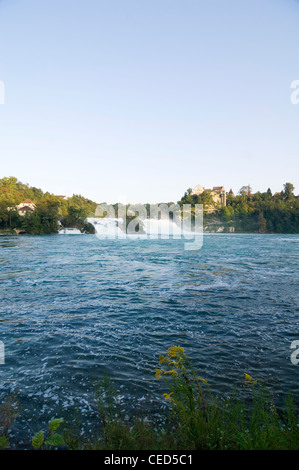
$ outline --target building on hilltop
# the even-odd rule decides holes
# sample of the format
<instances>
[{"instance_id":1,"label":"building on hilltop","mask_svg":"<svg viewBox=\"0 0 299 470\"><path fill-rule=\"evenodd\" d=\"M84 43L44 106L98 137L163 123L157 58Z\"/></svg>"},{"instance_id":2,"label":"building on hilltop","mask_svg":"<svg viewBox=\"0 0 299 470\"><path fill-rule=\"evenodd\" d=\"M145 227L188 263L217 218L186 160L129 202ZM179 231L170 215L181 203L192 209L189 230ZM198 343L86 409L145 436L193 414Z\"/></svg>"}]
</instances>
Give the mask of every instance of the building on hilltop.
<instances>
[{"instance_id":1,"label":"building on hilltop","mask_svg":"<svg viewBox=\"0 0 299 470\"><path fill-rule=\"evenodd\" d=\"M204 186L203 188L200 184L198 185L193 189L191 194L194 195L198 195L202 194L205 190Z\"/></svg>"},{"instance_id":2,"label":"building on hilltop","mask_svg":"<svg viewBox=\"0 0 299 470\"><path fill-rule=\"evenodd\" d=\"M191 195L200 195L204 193L205 192L209 192L211 195L214 203L223 207L227 206L226 205L226 192L224 186L217 186L212 188L214 189L206 189L202 186L199 184L192 190ZM210 212L213 209L209 209Z\"/></svg>"},{"instance_id":3,"label":"building on hilltop","mask_svg":"<svg viewBox=\"0 0 299 470\"><path fill-rule=\"evenodd\" d=\"M16 207L18 212L20 216L25 216L27 212L33 213L36 209L36 205L29 199L26 199L17 206Z\"/></svg>"},{"instance_id":4,"label":"building on hilltop","mask_svg":"<svg viewBox=\"0 0 299 470\"><path fill-rule=\"evenodd\" d=\"M226 192L224 186L220 186L218 187L213 187L213 192L219 195L222 206L225 207L226 205Z\"/></svg>"}]
</instances>

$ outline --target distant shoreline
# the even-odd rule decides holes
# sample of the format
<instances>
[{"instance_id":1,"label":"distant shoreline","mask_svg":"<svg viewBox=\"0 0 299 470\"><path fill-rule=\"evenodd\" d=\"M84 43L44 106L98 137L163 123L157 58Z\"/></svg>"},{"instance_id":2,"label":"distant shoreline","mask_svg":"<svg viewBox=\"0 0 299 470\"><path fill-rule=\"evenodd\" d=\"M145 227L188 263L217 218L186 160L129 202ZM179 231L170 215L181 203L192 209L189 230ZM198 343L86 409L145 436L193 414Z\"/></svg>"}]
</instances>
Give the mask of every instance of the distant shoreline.
<instances>
[{"instance_id":1,"label":"distant shoreline","mask_svg":"<svg viewBox=\"0 0 299 470\"><path fill-rule=\"evenodd\" d=\"M290 235L294 236L299 235L299 233L271 232L272 233L244 232L210 232L206 231L202 233L204 234L202 235L220 235L218 236L225 235L267 235ZM79 234L61 234L57 233L45 234L37 234L19 233L21 234L13 233L1 233L0 231L0 236L25 237L30 236L47 236L66 235L70 236L87 235L98 235L96 234L87 234L83 233ZM142 234L146 239L146 235L148 235L149 240L150 238L150 234ZM141 235L136 233L136 236L141 237L139 236ZM169 238L171 239L172 237L170 234ZM155 238L159 240L159 237ZM135 234L129 234L131 235L129 236L133 235ZM106 238L109 239L109 237Z\"/></svg>"}]
</instances>

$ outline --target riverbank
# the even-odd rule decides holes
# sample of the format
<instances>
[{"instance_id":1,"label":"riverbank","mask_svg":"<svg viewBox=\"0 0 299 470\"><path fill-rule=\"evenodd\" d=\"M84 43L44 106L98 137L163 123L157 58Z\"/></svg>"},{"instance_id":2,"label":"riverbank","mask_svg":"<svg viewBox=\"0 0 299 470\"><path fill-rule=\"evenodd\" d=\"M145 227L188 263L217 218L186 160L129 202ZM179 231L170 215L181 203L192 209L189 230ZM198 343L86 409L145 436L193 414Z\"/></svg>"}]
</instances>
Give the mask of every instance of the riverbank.
<instances>
[{"instance_id":1,"label":"riverbank","mask_svg":"<svg viewBox=\"0 0 299 470\"><path fill-rule=\"evenodd\" d=\"M37 449L102 450L299 450L299 432L298 409L290 396L286 399L283 407L278 407L272 394L256 379L245 373L242 389L237 389L231 397L225 399L212 393L206 380L198 375L181 346L171 346L165 355L160 355L156 376L156 380L164 380L165 390L163 398L167 405L162 425L150 412L146 418L135 415L129 417L119 406L119 398L109 377L104 375L97 388L96 396L98 415L98 426L92 437L85 436L65 419L58 417L51 420L46 429L39 429L34 432L30 442L19 444L17 440L11 441L9 435L18 416L18 406L15 398L8 399L0 406L0 449L11 448Z\"/></svg>"},{"instance_id":2,"label":"riverbank","mask_svg":"<svg viewBox=\"0 0 299 470\"><path fill-rule=\"evenodd\" d=\"M203 234L209 235L210 234L218 234L229 235L227 234L236 235L240 234L249 235L296 235L296 233L283 233L267 232L261 233L257 231L252 232L248 231L237 230L233 225L226 224L220 223L215 223L204 226L203 230ZM11 230L0 230L0 236L29 236L52 235L59 235L63 234L68 235L73 234L68 227L60 228L61 233L57 232L46 234L42 234L28 233L24 230L20 229L20 230L15 229ZM88 229L90 230L79 233L89 235L98 233L96 231L90 228ZM141 235L151 237L151 233L147 233L143 232L135 234L137 238ZM130 236L134 235L134 233L130 232ZM62 233L64 229L67 232ZM168 237L171 238L171 235ZM183 232L182 237L183 239Z\"/></svg>"}]
</instances>

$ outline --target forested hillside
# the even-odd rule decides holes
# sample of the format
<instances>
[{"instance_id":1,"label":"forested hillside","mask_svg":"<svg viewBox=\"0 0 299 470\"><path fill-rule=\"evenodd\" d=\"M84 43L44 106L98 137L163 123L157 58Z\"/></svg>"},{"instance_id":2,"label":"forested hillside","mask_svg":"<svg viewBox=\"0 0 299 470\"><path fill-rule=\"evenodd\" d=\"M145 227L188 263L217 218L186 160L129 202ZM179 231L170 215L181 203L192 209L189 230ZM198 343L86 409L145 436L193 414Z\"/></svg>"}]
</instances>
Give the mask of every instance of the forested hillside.
<instances>
[{"instance_id":1,"label":"forested hillside","mask_svg":"<svg viewBox=\"0 0 299 470\"><path fill-rule=\"evenodd\" d=\"M228 193L226 207L217 206L213 201L210 193L205 191L200 195L191 195L192 190L188 189L182 198L179 202L180 205L187 204L203 204L204 208L215 208L215 213L205 213L204 219L204 223L212 219L219 222L232 226L236 232L280 233L299 233L299 197L294 195L294 186L290 183L285 183L282 191L273 195L270 188L264 193L259 192L252 194L250 186L243 186L236 196L233 194Z\"/></svg>"},{"instance_id":2,"label":"forested hillside","mask_svg":"<svg viewBox=\"0 0 299 470\"><path fill-rule=\"evenodd\" d=\"M59 196L44 192L38 188L30 186L19 181L14 177L6 177L0 180L0 229L5 231L22 230L29 234L44 234L57 233L59 228L58 221L65 227L76 227L82 229L87 229L85 219L94 214L97 204L91 200L87 199L80 195L74 195L66 200ZM20 216L16 208L16 206L26 200L29 200L36 205L36 210L32 213L28 213L24 216Z\"/></svg>"}]
</instances>

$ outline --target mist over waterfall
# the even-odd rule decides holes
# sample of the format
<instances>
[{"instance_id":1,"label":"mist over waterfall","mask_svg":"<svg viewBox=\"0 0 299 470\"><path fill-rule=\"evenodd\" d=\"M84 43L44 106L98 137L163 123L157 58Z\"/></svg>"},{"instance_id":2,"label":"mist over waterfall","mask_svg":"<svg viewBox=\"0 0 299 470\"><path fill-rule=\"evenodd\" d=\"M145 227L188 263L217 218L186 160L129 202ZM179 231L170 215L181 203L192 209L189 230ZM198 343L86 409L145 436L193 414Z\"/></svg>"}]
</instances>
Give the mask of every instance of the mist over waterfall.
<instances>
[{"instance_id":1,"label":"mist over waterfall","mask_svg":"<svg viewBox=\"0 0 299 470\"><path fill-rule=\"evenodd\" d=\"M125 236L125 233L121 230L119 226L123 223L123 219L121 218L88 218L87 221L92 224L95 228L96 232L97 235L107 237L115 237L120 238Z\"/></svg>"},{"instance_id":2,"label":"mist over waterfall","mask_svg":"<svg viewBox=\"0 0 299 470\"><path fill-rule=\"evenodd\" d=\"M156 236L178 237L186 235L191 235L192 231L183 230L181 226L169 219L152 219L135 219L136 224L141 223L142 230L135 232L139 237ZM89 218L86 220L95 227L96 233L99 236L115 238L122 238L126 237L124 226L124 222L122 218ZM131 235L134 232L130 232Z\"/></svg>"},{"instance_id":3,"label":"mist over waterfall","mask_svg":"<svg viewBox=\"0 0 299 470\"><path fill-rule=\"evenodd\" d=\"M73 235L82 235L82 233L79 229L75 228L61 228L58 233L58 234Z\"/></svg>"},{"instance_id":4,"label":"mist over waterfall","mask_svg":"<svg viewBox=\"0 0 299 470\"><path fill-rule=\"evenodd\" d=\"M181 227L170 219L146 219L142 220L146 234L152 235L179 236L185 235Z\"/></svg>"}]
</instances>

